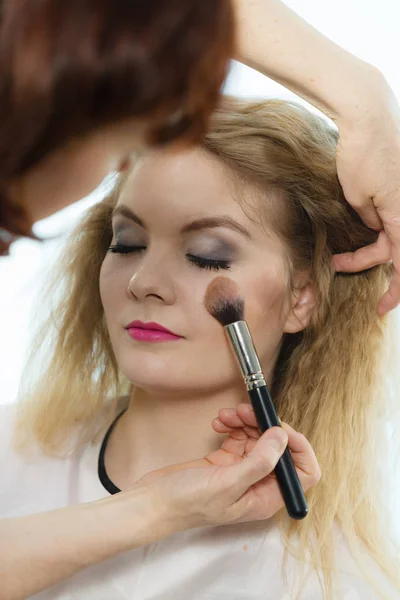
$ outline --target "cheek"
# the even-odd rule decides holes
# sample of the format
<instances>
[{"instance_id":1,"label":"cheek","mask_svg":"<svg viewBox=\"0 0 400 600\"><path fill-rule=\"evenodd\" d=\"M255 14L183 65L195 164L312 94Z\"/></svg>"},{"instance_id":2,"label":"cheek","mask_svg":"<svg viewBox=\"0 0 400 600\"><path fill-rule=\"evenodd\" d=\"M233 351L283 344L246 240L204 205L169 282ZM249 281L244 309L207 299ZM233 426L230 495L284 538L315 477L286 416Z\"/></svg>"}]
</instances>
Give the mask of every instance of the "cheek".
<instances>
[{"instance_id":1,"label":"cheek","mask_svg":"<svg viewBox=\"0 0 400 600\"><path fill-rule=\"evenodd\" d=\"M264 270L247 282L244 294L246 301L246 318L249 322L262 321L266 319L271 320L275 323L283 320L286 304L288 297L288 283L285 271L280 264L276 265L271 265L266 271L265 267Z\"/></svg>"},{"instance_id":2,"label":"cheek","mask_svg":"<svg viewBox=\"0 0 400 600\"><path fill-rule=\"evenodd\" d=\"M269 359L273 356L279 345L282 338L286 312L290 300L288 279L286 269L279 261L276 265L270 264L268 269L259 270L257 275L248 279L247 284L242 290L245 300L245 317L261 359Z\"/></svg>"}]
</instances>

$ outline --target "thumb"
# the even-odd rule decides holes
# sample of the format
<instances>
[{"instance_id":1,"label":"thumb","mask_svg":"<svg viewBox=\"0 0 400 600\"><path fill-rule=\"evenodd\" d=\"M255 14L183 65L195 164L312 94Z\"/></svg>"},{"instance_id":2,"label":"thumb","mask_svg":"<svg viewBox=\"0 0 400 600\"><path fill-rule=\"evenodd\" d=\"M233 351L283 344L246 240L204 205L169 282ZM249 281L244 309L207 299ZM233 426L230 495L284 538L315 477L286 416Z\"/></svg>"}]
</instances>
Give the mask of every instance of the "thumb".
<instances>
[{"instance_id":1,"label":"thumb","mask_svg":"<svg viewBox=\"0 0 400 600\"><path fill-rule=\"evenodd\" d=\"M367 226L368 227L376 231L381 231L383 228L383 223L381 218L378 212L373 203L373 199L367 199L365 202L359 205L354 204L352 205L360 217ZM351 204L351 200L349 203Z\"/></svg>"},{"instance_id":2,"label":"thumb","mask_svg":"<svg viewBox=\"0 0 400 600\"><path fill-rule=\"evenodd\" d=\"M280 427L274 427L267 430L259 439L252 452L250 452L246 458L238 463L229 467L230 471L230 476L235 484L239 494L242 495L253 485L267 476L273 471L278 461L286 448L288 441L288 436L284 429Z\"/></svg>"},{"instance_id":3,"label":"thumb","mask_svg":"<svg viewBox=\"0 0 400 600\"><path fill-rule=\"evenodd\" d=\"M370 228L374 230L379 231L383 229L383 224L380 216L375 206L376 202L376 198L365 192L364 181L360 181L360 173L357 179L354 177L356 170L353 168L349 170L349 165L348 158L341 157L337 152L337 171L339 180L346 200L358 214L365 224Z\"/></svg>"}]
</instances>

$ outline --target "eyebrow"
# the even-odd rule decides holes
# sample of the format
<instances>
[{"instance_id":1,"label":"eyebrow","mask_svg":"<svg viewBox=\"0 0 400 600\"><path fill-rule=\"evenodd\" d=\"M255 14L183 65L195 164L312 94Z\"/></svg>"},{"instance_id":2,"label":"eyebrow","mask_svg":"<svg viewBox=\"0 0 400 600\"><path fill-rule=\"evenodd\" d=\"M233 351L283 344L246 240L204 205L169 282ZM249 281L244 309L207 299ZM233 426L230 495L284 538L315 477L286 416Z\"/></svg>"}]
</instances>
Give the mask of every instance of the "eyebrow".
<instances>
[{"instance_id":1,"label":"eyebrow","mask_svg":"<svg viewBox=\"0 0 400 600\"><path fill-rule=\"evenodd\" d=\"M144 222L127 207L128 206L122 205L118 205L120 206L115 207L112 213L112 218L113 220L116 216L120 216L124 217L133 221L140 226L144 228L145 228Z\"/></svg>"},{"instance_id":2,"label":"eyebrow","mask_svg":"<svg viewBox=\"0 0 400 600\"><path fill-rule=\"evenodd\" d=\"M223 227L231 229L239 233L250 240L252 239L250 234L245 227L227 215L222 215L214 217L207 217L196 220L186 225L181 229L181 233L186 233L211 228ZM132 211L126 205L119 205L113 210L112 217L113 218L119 215L131 220L140 226L146 229L144 222Z\"/></svg>"}]
</instances>

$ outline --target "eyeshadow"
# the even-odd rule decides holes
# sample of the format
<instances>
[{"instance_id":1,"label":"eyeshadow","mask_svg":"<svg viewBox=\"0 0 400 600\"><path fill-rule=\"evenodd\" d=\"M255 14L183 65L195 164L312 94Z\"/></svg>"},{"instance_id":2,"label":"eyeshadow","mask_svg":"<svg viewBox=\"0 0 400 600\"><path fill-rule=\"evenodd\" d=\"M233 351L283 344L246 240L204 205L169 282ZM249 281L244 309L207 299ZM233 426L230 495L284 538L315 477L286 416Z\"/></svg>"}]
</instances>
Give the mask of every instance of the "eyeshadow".
<instances>
[{"instance_id":1,"label":"eyeshadow","mask_svg":"<svg viewBox=\"0 0 400 600\"><path fill-rule=\"evenodd\" d=\"M187 247L188 252L192 254L204 256L215 259L222 260L232 260L237 253L236 248L231 244L224 241L219 238L204 235L192 241Z\"/></svg>"}]
</instances>

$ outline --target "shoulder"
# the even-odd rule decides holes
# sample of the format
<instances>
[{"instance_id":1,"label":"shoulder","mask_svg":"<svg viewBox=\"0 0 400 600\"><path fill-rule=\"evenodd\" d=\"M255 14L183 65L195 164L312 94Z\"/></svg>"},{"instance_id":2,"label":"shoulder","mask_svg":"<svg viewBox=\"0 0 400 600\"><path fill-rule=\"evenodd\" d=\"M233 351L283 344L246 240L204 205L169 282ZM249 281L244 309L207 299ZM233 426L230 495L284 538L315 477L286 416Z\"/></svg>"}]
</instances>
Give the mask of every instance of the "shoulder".
<instances>
[{"instance_id":1,"label":"shoulder","mask_svg":"<svg viewBox=\"0 0 400 600\"><path fill-rule=\"evenodd\" d=\"M60 460L50 457L41 452L38 444L34 443L30 445L27 451L21 452L15 448L13 434L18 412L18 405L0 405L0 468L1 478L0 501L0 518L15 517L41 512L65 505L68 499L69 479L69 474L71 470L71 459Z\"/></svg>"},{"instance_id":2,"label":"shoulder","mask_svg":"<svg viewBox=\"0 0 400 600\"><path fill-rule=\"evenodd\" d=\"M0 405L0 467L1 477L0 512L1 517L7 516L7 507L11 504L13 496L25 478L25 471L23 461L17 452L15 452L13 445L13 433L15 420L17 411L16 405L10 404Z\"/></svg>"},{"instance_id":3,"label":"shoulder","mask_svg":"<svg viewBox=\"0 0 400 600\"><path fill-rule=\"evenodd\" d=\"M10 480L22 475L21 470L25 468L30 463L35 461L41 454L38 450L37 444L32 445L27 452L23 453L17 450L14 443L14 435L18 412L18 404L4 404L0 406L0 466L3 482L6 477Z\"/></svg>"},{"instance_id":4,"label":"shoulder","mask_svg":"<svg viewBox=\"0 0 400 600\"><path fill-rule=\"evenodd\" d=\"M72 451L55 455L45 453L38 442L30 438L27 449L19 450L14 443L14 434L19 414L19 404L10 405L0 405L0 471L1 475L0 496L0 518L15 517L46 511L81 502L87 502L104 497L106 493L98 480L97 467L99 444L87 443L76 448L75 433L67 445Z\"/></svg>"},{"instance_id":5,"label":"shoulder","mask_svg":"<svg viewBox=\"0 0 400 600\"><path fill-rule=\"evenodd\" d=\"M32 459L41 454L37 443L32 443L29 447L29 451L25 454L21 453L17 451L14 442L14 437L19 411L19 406L17 402L13 404L4 404L0 405L0 465L6 458L8 462L13 459L16 460Z\"/></svg>"}]
</instances>

